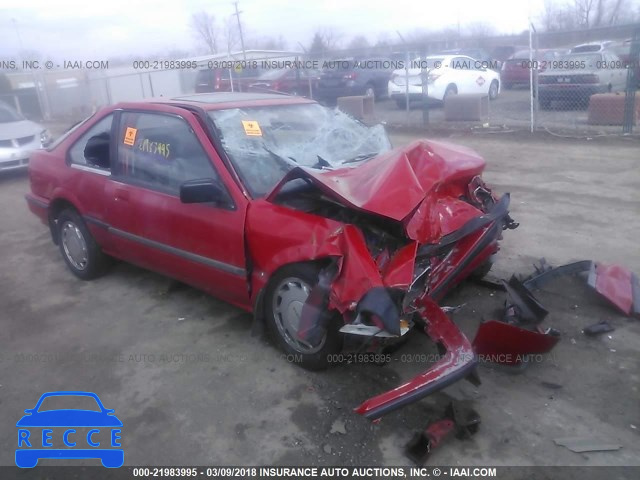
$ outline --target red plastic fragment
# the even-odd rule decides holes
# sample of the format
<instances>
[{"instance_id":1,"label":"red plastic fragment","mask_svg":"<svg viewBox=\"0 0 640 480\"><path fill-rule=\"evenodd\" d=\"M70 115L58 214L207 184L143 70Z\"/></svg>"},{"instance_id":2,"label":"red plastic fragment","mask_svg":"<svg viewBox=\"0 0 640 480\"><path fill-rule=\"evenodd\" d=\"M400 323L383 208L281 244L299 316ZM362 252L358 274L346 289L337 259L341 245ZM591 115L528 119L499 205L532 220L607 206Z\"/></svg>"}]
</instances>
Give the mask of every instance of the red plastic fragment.
<instances>
[{"instance_id":1,"label":"red plastic fragment","mask_svg":"<svg viewBox=\"0 0 640 480\"><path fill-rule=\"evenodd\" d=\"M473 347L480 360L512 366L521 364L527 355L547 353L556 345L561 337L553 335L546 334L541 331L533 331L524 329L514 325L492 320L481 324L473 341Z\"/></svg>"},{"instance_id":2,"label":"red plastic fragment","mask_svg":"<svg viewBox=\"0 0 640 480\"><path fill-rule=\"evenodd\" d=\"M477 363L470 343L464 335L435 302L429 296L425 295L415 301L427 325L426 332L434 341L442 344L448 352L430 369L415 377L404 384L367 400L353 411L371 419L377 418L396 409L419 400L430 394L443 388L469 374Z\"/></svg>"},{"instance_id":3,"label":"red plastic fragment","mask_svg":"<svg viewBox=\"0 0 640 480\"><path fill-rule=\"evenodd\" d=\"M610 265L599 263L595 263L595 271L591 274L595 274L595 285L593 285L593 278L591 275L589 280L590 285L594 287L596 291L602 295L621 311L626 315L631 315L633 306L633 275L630 271L623 267L618 265Z\"/></svg>"}]
</instances>

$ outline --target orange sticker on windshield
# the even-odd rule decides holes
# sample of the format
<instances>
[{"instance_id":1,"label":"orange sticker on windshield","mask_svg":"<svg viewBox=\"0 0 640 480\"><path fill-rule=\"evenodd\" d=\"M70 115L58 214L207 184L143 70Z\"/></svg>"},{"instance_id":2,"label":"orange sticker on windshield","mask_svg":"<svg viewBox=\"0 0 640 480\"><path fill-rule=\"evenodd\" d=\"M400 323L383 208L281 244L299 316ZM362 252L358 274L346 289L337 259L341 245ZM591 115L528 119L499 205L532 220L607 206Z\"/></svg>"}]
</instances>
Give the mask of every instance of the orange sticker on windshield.
<instances>
[{"instance_id":1,"label":"orange sticker on windshield","mask_svg":"<svg viewBox=\"0 0 640 480\"><path fill-rule=\"evenodd\" d=\"M133 146L135 143L135 141L137 133L137 129L132 127L127 127L125 134L123 143L129 146Z\"/></svg>"},{"instance_id":2,"label":"orange sticker on windshield","mask_svg":"<svg viewBox=\"0 0 640 480\"><path fill-rule=\"evenodd\" d=\"M243 120L242 122L246 136L262 136L262 132L258 122L256 121L245 121Z\"/></svg>"}]
</instances>

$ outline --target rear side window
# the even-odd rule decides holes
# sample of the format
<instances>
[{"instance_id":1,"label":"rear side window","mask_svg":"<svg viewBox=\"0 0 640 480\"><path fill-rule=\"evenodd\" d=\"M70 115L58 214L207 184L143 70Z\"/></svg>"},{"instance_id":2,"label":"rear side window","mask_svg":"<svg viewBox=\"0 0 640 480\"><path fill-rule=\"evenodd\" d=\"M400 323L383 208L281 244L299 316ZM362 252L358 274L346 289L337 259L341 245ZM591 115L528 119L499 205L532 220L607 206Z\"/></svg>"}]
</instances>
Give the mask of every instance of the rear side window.
<instances>
[{"instance_id":1,"label":"rear side window","mask_svg":"<svg viewBox=\"0 0 640 480\"><path fill-rule=\"evenodd\" d=\"M125 179L146 187L179 196L180 185L188 180L203 179L212 179L220 183L219 177L195 133L184 119L177 116L164 114L127 112L122 114L117 142L118 148L118 175Z\"/></svg>"},{"instance_id":2,"label":"rear side window","mask_svg":"<svg viewBox=\"0 0 640 480\"><path fill-rule=\"evenodd\" d=\"M111 132L113 120L113 114L109 114L94 125L81 137L72 146L69 151L69 157L71 164L81 165L109 171L111 169L110 160L110 148Z\"/></svg>"}]
</instances>

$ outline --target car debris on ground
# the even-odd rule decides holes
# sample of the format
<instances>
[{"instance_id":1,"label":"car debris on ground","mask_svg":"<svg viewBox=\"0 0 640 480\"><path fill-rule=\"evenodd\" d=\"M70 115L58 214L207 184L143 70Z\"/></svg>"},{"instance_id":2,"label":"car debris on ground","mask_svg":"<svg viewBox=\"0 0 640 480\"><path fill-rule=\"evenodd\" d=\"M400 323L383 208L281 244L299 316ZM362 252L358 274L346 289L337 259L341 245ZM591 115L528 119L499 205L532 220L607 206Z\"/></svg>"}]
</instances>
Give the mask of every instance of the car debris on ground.
<instances>
[{"instance_id":1,"label":"car debris on ground","mask_svg":"<svg viewBox=\"0 0 640 480\"><path fill-rule=\"evenodd\" d=\"M622 445L613 442L591 437L565 437L554 439L554 443L560 446L563 446L574 452L578 453L598 451L612 451L622 449Z\"/></svg>"}]
</instances>

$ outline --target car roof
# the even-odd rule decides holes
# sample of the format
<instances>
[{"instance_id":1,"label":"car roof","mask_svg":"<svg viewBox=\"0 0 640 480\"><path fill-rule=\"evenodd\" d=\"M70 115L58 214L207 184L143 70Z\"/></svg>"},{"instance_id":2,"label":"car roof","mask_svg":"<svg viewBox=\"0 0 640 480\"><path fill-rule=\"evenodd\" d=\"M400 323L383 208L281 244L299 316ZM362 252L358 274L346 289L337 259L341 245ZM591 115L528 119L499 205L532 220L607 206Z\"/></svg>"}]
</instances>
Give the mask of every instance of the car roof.
<instances>
[{"instance_id":1,"label":"car roof","mask_svg":"<svg viewBox=\"0 0 640 480\"><path fill-rule=\"evenodd\" d=\"M213 93L191 94L171 98L167 97L153 98L147 99L137 102L124 102L118 106L126 108L132 108L136 105L153 103L179 107L184 106L190 106L208 110L276 105L311 103L317 103L312 100L301 97L283 94L238 92L217 92Z\"/></svg>"}]
</instances>

